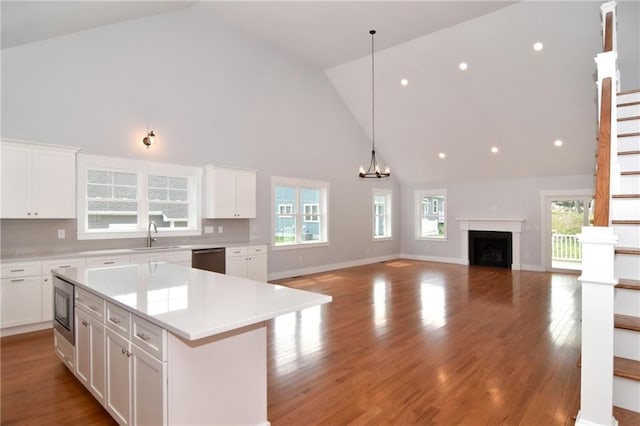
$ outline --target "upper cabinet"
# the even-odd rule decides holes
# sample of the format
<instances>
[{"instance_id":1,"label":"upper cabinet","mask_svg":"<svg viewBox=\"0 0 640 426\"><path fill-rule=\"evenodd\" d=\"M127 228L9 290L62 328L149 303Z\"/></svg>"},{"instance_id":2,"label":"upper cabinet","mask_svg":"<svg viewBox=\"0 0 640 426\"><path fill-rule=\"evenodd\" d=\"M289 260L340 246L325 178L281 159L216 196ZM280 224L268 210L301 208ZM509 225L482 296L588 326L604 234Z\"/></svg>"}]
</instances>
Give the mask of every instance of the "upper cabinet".
<instances>
[{"instance_id":1,"label":"upper cabinet","mask_svg":"<svg viewBox=\"0 0 640 426\"><path fill-rule=\"evenodd\" d=\"M205 171L206 179L204 200L205 204L205 218L256 218L256 171L252 170L213 166L206 166Z\"/></svg>"},{"instance_id":2,"label":"upper cabinet","mask_svg":"<svg viewBox=\"0 0 640 426\"><path fill-rule=\"evenodd\" d=\"M1 146L1 184L2 198L0 206L0 218L76 218L76 196L75 192L76 182L76 154L80 149L71 147L30 143L2 141Z\"/></svg>"}]
</instances>

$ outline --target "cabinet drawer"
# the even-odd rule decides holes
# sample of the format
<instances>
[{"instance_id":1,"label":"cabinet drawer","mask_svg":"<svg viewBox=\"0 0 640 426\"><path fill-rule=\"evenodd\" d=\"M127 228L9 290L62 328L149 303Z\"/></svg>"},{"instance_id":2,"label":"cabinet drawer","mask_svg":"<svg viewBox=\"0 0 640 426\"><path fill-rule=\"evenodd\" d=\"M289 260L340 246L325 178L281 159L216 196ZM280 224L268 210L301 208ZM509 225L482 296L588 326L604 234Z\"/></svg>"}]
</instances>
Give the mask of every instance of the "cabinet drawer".
<instances>
[{"instance_id":1,"label":"cabinet drawer","mask_svg":"<svg viewBox=\"0 0 640 426\"><path fill-rule=\"evenodd\" d=\"M226 248L226 255L227 257L246 256L247 254L247 247L232 247L230 248Z\"/></svg>"},{"instance_id":2,"label":"cabinet drawer","mask_svg":"<svg viewBox=\"0 0 640 426\"><path fill-rule=\"evenodd\" d=\"M134 344L161 361L166 361L166 330L135 315L132 315L132 327L131 340Z\"/></svg>"},{"instance_id":3,"label":"cabinet drawer","mask_svg":"<svg viewBox=\"0 0 640 426\"><path fill-rule=\"evenodd\" d=\"M86 312L90 314L102 322L104 322L105 301L99 297L80 288L76 286L75 288L76 300L76 306L82 309Z\"/></svg>"},{"instance_id":4,"label":"cabinet drawer","mask_svg":"<svg viewBox=\"0 0 640 426\"><path fill-rule=\"evenodd\" d=\"M6 263L2 264L1 269L1 278L9 278L41 275L42 271L42 263L39 261L34 261L32 262Z\"/></svg>"},{"instance_id":5,"label":"cabinet drawer","mask_svg":"<svg viewBox=\"0 0 640 426\"><path fill-rule=\"evenodd\" d=\"M71 371L74 372L74 347L66 340L54 329L54 349L56 354Z\"/></svg>"},{"instance_id":6,"label":"cabinet drawer","mask_svg":"<svg viewBox=\"0 0 640 426\"><path fill-rule=\"evenodd\" d=\"M87 258L87 266L109 266L128 263L130 262L130 256L126 255L118 255L120 256L98 257L93 257Z\"/></svg>"},{"instance_id":7,"label":"cabinet drawer","mask_svg":"<svg viewBox=\"0 0 640 426\"><path fill-rule=\"evenodd\" d=\"M163 261L163 257L162 253L158 252L156 253L147 253L131 255L131 262L134 263L157 262L159 262Z\"/></svg>"},{"instance_id":8,"label":"cabinet drawer","mask_svg":"<svg viewBox=\"0 0 640 426\"><path fill-rule=\"evenodd\" d=\"M109 327L111 329L127 339L130 339L131 321L131 314L127 311L119 307L108 302L106 302L106 318L105 322Z\"/></svg>"},{"instance_id":9,"label":"cabinet drawer","mask_svg":"<svg viewBox=\"0 0 640 426\"><path fill-rule=\"evenodd\" d=\"M248 255L268 254L267 253L267 246L263 245L259 246L253 246L247 247L247 251Z\"/></svg>"},{"instance_id":10,"label":"cabinet drawer","mask_svg":"<svg viewBox=\"0 0 640 426\"><path fill-rule=\"evenodd\" d=\"M48 274L54 269L61 269L75 267L85 267L85 258L69 258L67 259L59 259L47 260L42 262L42 268L43 274Z\"/></svg>"}]
</instances>

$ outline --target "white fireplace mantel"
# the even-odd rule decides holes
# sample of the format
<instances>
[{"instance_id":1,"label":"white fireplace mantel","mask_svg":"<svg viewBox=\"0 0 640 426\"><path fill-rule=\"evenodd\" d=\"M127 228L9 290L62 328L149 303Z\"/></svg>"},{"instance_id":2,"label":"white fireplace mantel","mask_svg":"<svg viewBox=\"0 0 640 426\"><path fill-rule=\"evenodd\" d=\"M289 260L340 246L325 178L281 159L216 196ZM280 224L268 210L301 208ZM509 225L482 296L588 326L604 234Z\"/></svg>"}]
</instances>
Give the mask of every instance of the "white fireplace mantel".
<instances>
[{"instance_id":1,"label":"white fireplace mantel","mask_svg":"<svg viewBox=\"0 0 640 426\"><path fill-rule=\"evenodd\" d=\"M512 270L521 270L521 250L520 237L525 219L502 218L498 219L494 218L458 218L460 233L461 231L461 246L462 252L461 259L469 265L469 248L468 231L487 231L512 232Z\"/></svg>"}]
</instances>

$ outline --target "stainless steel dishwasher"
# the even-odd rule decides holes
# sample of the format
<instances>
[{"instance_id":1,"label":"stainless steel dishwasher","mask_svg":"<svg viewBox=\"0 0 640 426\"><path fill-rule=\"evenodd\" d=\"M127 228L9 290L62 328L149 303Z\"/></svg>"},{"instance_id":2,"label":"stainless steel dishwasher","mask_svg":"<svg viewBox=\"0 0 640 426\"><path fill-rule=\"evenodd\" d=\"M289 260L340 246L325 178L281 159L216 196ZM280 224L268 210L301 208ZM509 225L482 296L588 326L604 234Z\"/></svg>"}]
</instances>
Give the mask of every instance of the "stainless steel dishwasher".
<instances>
[{"instance_id":1,"label":"stainless steel dishwasher","mask_svg":"<svg viewBox=\"0 0 640 426\"><path fill-rule=\"evenodd\" d=\"M195 268L210 271L224 274L226 270L225 265L225 247L220 248L197 249L192 250L192 267Z\"/></svg>"}]
</instances>

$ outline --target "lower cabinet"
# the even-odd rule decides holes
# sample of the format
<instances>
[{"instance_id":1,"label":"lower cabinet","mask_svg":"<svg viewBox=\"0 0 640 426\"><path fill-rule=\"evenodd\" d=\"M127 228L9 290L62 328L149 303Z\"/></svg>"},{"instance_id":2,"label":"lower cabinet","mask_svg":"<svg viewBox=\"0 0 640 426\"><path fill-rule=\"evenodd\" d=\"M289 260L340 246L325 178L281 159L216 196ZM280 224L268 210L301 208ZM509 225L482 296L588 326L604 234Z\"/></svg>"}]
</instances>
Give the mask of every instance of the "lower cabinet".
<instances>
[{"instance_id":1,"label":"lower cabinet","mask_svg":"<svg viewBox=\"0 0 640 426\"><path fill-rule=\"evenodd\" d=\"M104 324L94 318L89 314L80 309L76 308L75 313L76 339L75 338L76 352L76 376L95 397L99 402L104 403L105 391L105 329Z\"/></svg>"},{"instance_id":2,"label":"lower cabinet","mask_svg":"<svg viewBox=\"0 0 640 426\"><path fill-rule=\"evenodd\" d=\"M124 337L107 327L106 332L106 353L107 389L105 406L109 413L122 425L167 425L167 362L163 362L152 356Z\"/></svg>"},{"instance_id":3,"label":"lower cabinet","mask_svg":"<svg viewBox=\"0 0 640 426\"><path fill-rule=\"evenodd\" d=\"M119 424L124 425L130 425L131 424L131 363L130 359L131 355L131 345L129 341L108 328L106 330L106 366L107 388L105 407L110 414L114 417Z\"/></svg>"},{"instance_id":4,"label":"lower cabinet","mask_svg":"<svg viewBox=\"0 0 640 426\"><path fill-rule=\"evenodd\" d=\"M263 245L260 246L234 247L226 249L226 260L225 264L226 274L250 279L263 282L266 282L268 278L268 270L267 247Z\"/></svg>"},{"instance_id":5,"label":"lower cabinet","mask_svg":"<svg viewBox=\"0 0 640 426\"><path fill-rule=\"evenodd\" d=\"M24 276L26 277L4 278L1 281L1 298L2 302L1 317L1 328L17 326L40 322L42 313L42 285L40 276Z\"/></svg>"},{"instance_id":6,"label":"lower cabinet","mask_svg":"<svg viewBox=\"0 0 640 426\"><path fill-rule=\"evenodd\" d=\"M167 389L166 383L167 371L167 362L162 362L146 353L135 345L132 344L132 355L131 359L132 365L132 423L135 425L167 425L166 413Z\"/></svg>"}]
</instances>

